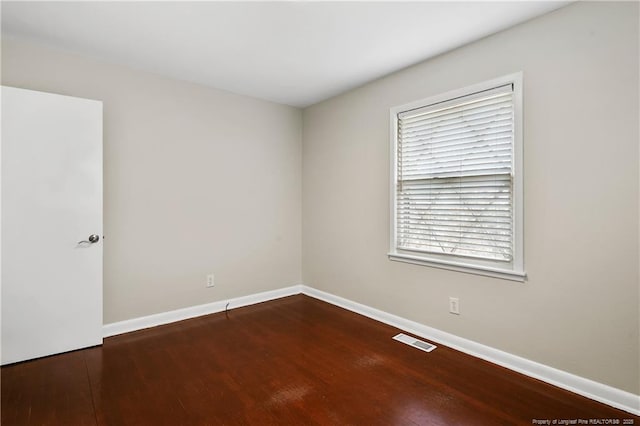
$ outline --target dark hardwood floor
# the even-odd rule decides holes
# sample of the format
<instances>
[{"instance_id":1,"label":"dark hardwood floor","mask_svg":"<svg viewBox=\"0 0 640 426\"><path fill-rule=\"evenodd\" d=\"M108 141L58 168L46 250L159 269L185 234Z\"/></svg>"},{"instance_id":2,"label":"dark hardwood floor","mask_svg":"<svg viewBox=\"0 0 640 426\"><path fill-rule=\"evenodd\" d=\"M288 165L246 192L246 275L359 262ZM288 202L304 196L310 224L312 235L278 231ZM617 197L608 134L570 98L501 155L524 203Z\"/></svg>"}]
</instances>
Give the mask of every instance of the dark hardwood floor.
<instances>
[{"instance_id":1,"label":"dark hardwood floor","mask_svg":"<svg viewBox=\"0 0 640 426\"><path fill-rule=\"evenodd\" d=\"M391 339L399 330L309 297L298 295L273 301L105 339L102 346L8 366L1 369L2 425L391 425L532 425L534 420L570 420L615 419L624 425L624 418L640 425L640 418L442 346L429 354Z\"/></svg>"}]
</instances>

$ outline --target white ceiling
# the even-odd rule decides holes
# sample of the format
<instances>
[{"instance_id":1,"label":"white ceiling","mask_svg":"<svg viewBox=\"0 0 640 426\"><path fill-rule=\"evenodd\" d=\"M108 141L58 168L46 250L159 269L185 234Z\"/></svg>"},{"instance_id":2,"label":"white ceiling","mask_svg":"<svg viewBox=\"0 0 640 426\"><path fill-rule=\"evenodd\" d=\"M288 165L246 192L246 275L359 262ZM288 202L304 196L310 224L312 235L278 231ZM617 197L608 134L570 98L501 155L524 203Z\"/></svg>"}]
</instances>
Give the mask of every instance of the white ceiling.
<instances>
[{"instance_id":1,"label":"white ceiling","mask_svg":"<svg viewBox=\"0 0 640 426\"><path fill-rule=\"evenodd\" d=\"M10 2L2 1L2 33L48 44L52 46L158 74L298 107L310 105L395 71L563 6L569 1L463 2L122 2Z\"/></svg>"}]
</instances>

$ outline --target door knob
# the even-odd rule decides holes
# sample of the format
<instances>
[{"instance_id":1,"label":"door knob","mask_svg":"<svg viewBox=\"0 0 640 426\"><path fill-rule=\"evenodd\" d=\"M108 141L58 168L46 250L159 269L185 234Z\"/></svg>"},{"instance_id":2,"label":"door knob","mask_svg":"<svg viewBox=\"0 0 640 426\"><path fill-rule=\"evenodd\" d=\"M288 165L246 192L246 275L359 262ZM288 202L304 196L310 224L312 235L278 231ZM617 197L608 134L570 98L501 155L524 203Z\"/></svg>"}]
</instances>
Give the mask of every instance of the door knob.
<instances>
[{"instance_id":1,"label":"door knob","mask_svg":"<svg viewBox=\"0 0 640 426\"><path fill-rule=\"evenodd\" d=\"M93 234L88 237L88 240L83 240L78 242L78 244L85 243L93 244L94 243L98 242L100 238L99 235L95 234Z\"/></svg>"}]
</instances>

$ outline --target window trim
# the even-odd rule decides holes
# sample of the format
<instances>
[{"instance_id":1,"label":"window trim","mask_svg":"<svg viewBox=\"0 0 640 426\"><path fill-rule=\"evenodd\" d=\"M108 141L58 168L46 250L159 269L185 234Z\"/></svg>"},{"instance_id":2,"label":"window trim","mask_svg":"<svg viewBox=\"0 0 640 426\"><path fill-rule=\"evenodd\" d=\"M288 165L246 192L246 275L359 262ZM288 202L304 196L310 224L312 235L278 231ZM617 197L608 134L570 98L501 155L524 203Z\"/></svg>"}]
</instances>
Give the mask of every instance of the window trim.
<instances>
[{"instance_id":1,"label":"window trim","mask_svg":"<svg viewBox=\"0 0 640 426\"><path fill-rule=\"evenodd\" d=\"M390 108L390 239L390 249L387 257L393 261L397 261L480 275L522 282L527 278L524 268L524 230L523 226L524 214L523 155L523 114L522 71L501 77L409 103ZM422 253L399 249L396 244L397 234L396 208L397 170L397 160L398 114L437 103L444 102L507 84L513 84L514 119L513 185L513 261L506 263L472 259L447 255L441 255L434 253Z\"/></svg>"}]
</instances>

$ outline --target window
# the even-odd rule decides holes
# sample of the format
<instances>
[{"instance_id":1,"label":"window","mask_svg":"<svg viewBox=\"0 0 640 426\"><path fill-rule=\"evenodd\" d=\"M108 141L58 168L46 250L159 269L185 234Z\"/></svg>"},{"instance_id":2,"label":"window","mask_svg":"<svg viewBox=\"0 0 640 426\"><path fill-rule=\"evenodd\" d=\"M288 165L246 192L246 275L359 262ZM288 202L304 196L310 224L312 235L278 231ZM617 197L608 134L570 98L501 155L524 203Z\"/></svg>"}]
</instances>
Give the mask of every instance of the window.
<instances>
[{"instance_id":1,"label":"window","mask_svg":"<svg viewBox=\"0 0 640 426\"><path fill-rule=\"evenodd\" d=\"M524 280L522 220L522 116L521 74L515 74L449 93L391 109L391 240L390 259L520 281Z\"/></svg>"}]
</instances>

